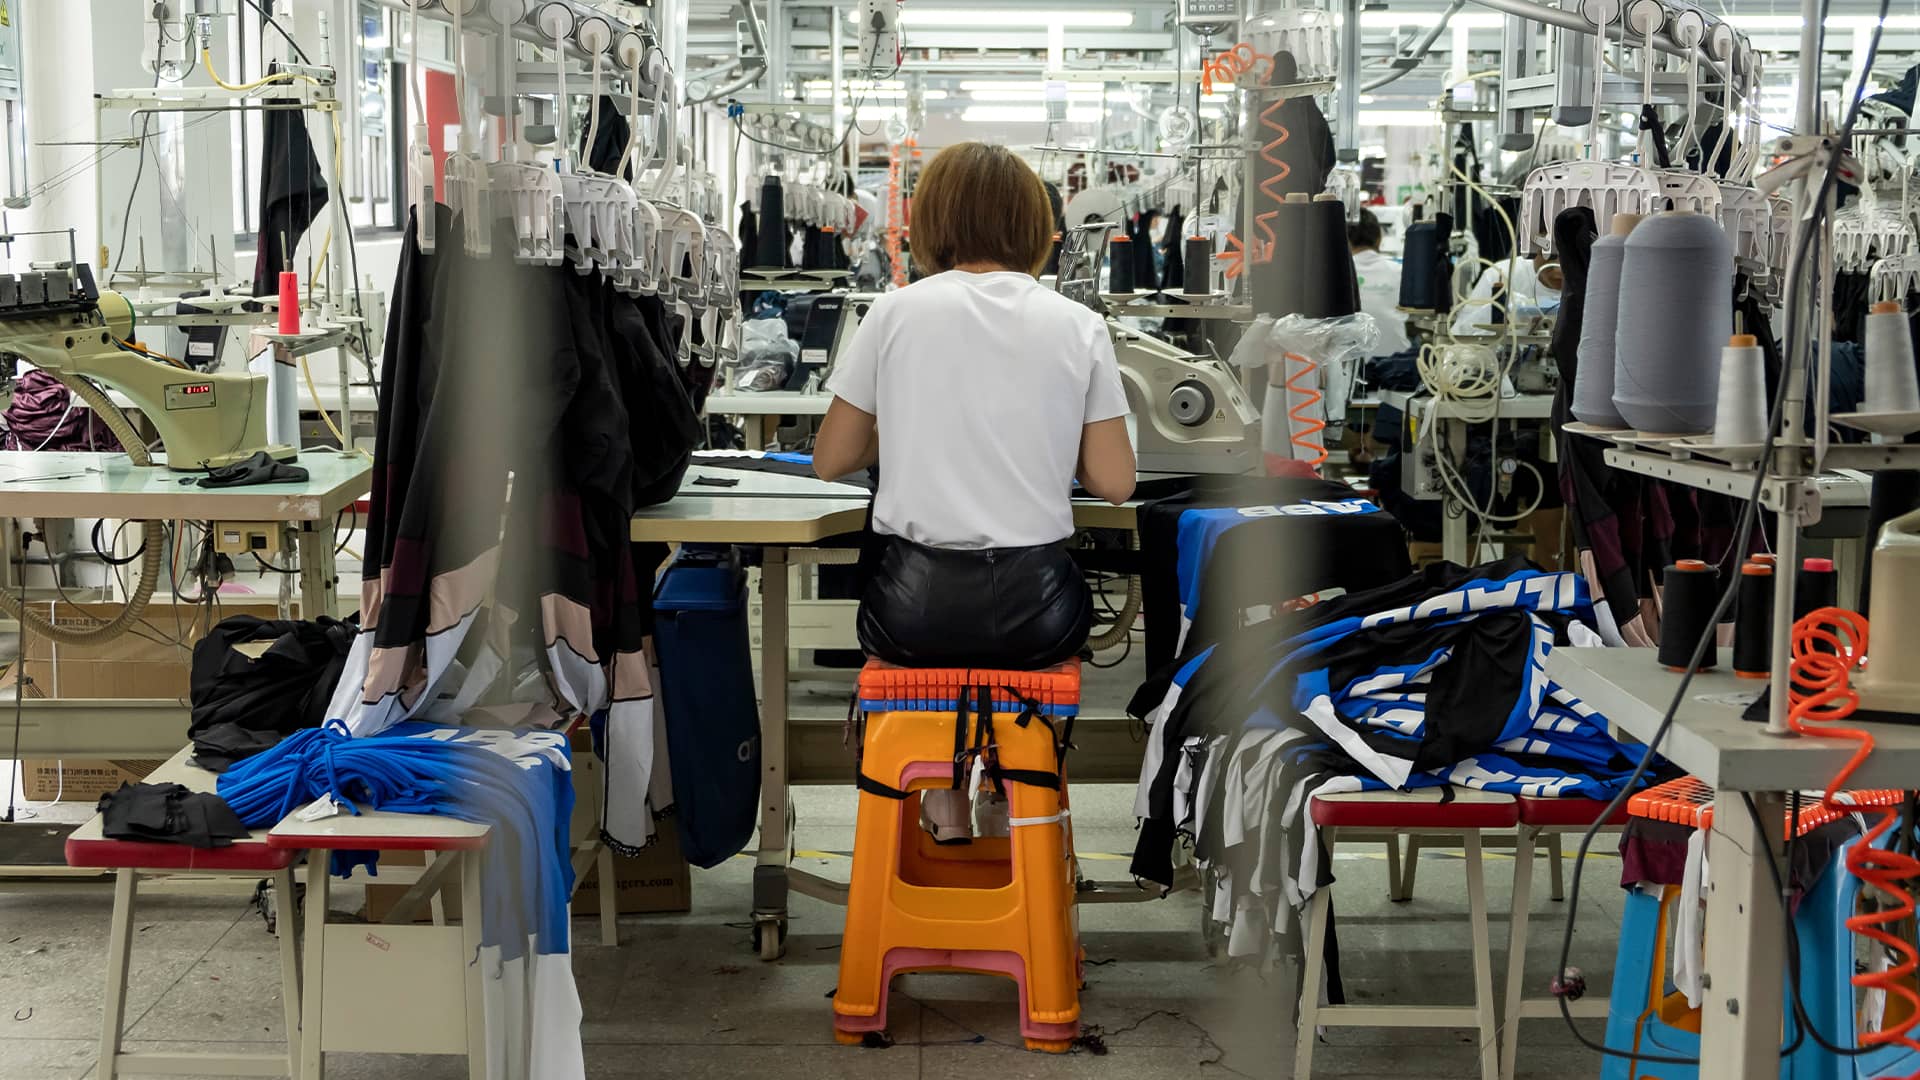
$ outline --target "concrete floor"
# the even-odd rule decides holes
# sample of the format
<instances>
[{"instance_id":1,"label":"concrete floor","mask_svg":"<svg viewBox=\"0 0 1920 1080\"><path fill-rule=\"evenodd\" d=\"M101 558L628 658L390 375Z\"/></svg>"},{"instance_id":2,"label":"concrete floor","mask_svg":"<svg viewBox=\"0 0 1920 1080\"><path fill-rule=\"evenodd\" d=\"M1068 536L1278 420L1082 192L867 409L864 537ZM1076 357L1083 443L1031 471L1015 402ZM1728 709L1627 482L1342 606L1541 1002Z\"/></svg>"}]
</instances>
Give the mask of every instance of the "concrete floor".
<instances>
[{"instance_id":1,"label":"concrete floor","mask_svg":"<svg viewBox=\"0 0 1920 1080\"><path fill-rule=\"evenodd\" d=\"M1012 983L981 976L905 975L893 993L890 1049L845 1048L833 1043L828 995L835 983L842 910L795 894L787 958L762 965L748 947L751 860L742 857L694 876L691 914L623 918L619 948L600 947L596 921L576 920L575 965L584 1007L587 1064L592 1077L931 1080L989 1075L999 1080L1099 1077L1103 1080L1217 1075L1277 1080L1291 1076L1293 1055L1283 977L1211 961L1201 944L1197 896L1081 908L1080 927L1090 962L1082 1001L1085 1025L1103 1032L1108 1054L1035 1055L1021 1049ZM128 1014L129 1049L272 1050L281 1033L276 944L248 905L243 884L212 894L149 890L139 909ZM100 885L43 885L17 892L0 882L0 1080L73 1080L94 1076L111 889ZM1464 880L1457 852L1425 852L1411 903L1389 903L1383 850L1353 846L1336 856L1341 951L1350 1000L1388 1003L1418 992L1450 1004L1469 1001L1471 981ZM1315 1058L1316 1076L1448 1080L1476 1075L1472 1032L1336 1029L1327 1034ZM1130 786L1078 786L1074 792L1076 838L1088 876L1122 880L1134 841ZM1590 860L1574 959L1599 994L1607 987L1621 905L1615 857ZM843 853L851 848L855 795L850 788L796 789L799 850ZM1557 1020L1527 1023L1519 1073L1536 1078L1595 1075L1600 1058L1579 1047ZM332 1080L396 1077L457 1080L467 1075L459 1059L329 1055ZM1545 865L1537 861L1529 987L1548 979L1566 905L1548 900ZM1498 980L1503 975L1511 857L1492 853L1487 864ZM1087 676L1087 706L1113 715L1139 678L1138 659L1123 669ZM808 685L795 711L844 716L844 690ZM827 876L847 877L844 856L798 860Z\"/></svg>"}]
</instances>

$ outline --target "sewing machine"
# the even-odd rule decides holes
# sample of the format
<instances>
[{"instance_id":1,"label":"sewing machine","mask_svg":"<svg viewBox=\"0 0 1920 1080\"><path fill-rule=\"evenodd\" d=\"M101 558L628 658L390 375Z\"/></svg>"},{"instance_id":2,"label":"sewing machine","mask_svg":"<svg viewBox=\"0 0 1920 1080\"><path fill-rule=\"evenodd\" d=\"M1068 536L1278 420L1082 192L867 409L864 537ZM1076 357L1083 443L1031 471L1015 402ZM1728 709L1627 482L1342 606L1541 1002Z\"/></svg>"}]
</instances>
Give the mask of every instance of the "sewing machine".
<instances>
[{"instance_id":1,"label":"sewing machine","mask_svg":"<svg viewBox=\"0 0 1920 1080\"><path fill-rule=\"evenodd\" d=\"M158 431L167 454L167 467L185 472L232 464L265 449L282 460L295 456L293 447L269 445L266 435L266 379L263 375L199 372L177 367L121 347L133 332L135 313L120 293L98 291L89 266L77 262L69 269L0 276L0 355L18 356L56 378L98 411L114 405L83 380L94 380L126 395Z\"/></svg>"},{"instance_id":2,"label":"sewing machine","mask_svg":"<svg viewBox=\"0 0 1920 1080\"><path fill-rule=\"evenodd\" d=\"M1099 222L1070 228L1064 233L1055 286L1061 294L1105 316L1133 420L1130 426L1140 472L1239 474L1252 471L1260 461L1260 409L1251 403L1232 371L1217 360L1194 355L1128 326L1112 316L1100 291L1100 271L1112 222Z\"/></svg>"},{"instance_id":3,"label":"sewing machine","mask_svg":"<svg viewBox=\"0 0 1920 1080\"><path fill-rule=\"evenodd\" d=\"M1905 660L1913 655L1915 635L1920 633L1920 608L1915 601L1920 595L1920 512L1913 512L1892 520L1883 527L1872 556L1873 569L1869 621L1871 640L1868 665L1854 682L1860 696L1861 719L1920 722L1920 680Z\"/></svg>"},{"instance_id":4,"label":"sewing machine","mask_svg":"<svg viewBox=\"0 0 1920 1080\"><path fill-rule=\"evenodd\" d=\"M1138 469L1143 472L1239 474L1251 471L1260 461L1260 410L1252 404L1232 372L1217 360L1199 357L1109 318L1108 323L1130 411Z\"/></svg>"}]
</instances>

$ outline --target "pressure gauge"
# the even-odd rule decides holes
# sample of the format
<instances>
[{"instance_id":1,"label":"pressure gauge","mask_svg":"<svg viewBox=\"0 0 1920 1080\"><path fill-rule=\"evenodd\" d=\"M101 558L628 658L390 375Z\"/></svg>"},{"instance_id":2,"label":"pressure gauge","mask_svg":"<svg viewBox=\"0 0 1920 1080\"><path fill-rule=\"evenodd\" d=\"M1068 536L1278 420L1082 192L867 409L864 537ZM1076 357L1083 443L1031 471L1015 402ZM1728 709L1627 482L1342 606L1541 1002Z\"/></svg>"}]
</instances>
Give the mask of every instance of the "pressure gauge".
<instances>
[{"instance_id":1,"label":"pressure gauge","mask_svg":"<svg viewBox=\"0 0 1920 1080\"><path fill-rule=\"evenodd\" d=\"M1239 0L1177 0L1176 17L1179 24L1204 37L1216 36L1237 23L1240 19Z\"/></svg>"}]
</instances>

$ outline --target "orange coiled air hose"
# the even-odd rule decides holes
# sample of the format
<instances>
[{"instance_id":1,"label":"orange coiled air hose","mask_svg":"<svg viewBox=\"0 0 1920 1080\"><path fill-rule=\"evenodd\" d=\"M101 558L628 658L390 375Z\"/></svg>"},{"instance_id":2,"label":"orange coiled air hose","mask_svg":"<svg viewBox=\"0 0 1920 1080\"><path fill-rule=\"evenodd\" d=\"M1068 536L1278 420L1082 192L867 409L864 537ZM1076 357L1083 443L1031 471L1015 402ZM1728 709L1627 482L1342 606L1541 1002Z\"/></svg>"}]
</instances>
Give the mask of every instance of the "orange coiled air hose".
<instances>
[{"instance_id":1,"label":"orange coiled air hose","mask_svg":"<svg viewBox=\"0 0 1920 1080\"><path fill-rule=\"evenodd\" d=\"M1243 42L1202 62L1202 93L1211 93L1216 83L1233 82L1265 63L1267 74L1272 72L1274 64L1272 57ZM1248 263L1265 262L1271 259L1275 246L1275 236L1271 223L1278 215L1276 210L1257 215L1255 221L1267 236L1264 245L1257 241L1250 245L1243 244L1240 238L1230 233L1227 238L1228 253L1217 257L1228 264L1224 275L1230 280L1244 272ZM1290 165L1270 155L1291 136L1287 129L1272 120L1271 115L1284 101L1275 102L1261 113L1262 125L1278 133L1277 137L1262 147L1261 156L1281 171L1260 186L1263 192L1276 202L1282 201L1282 195L1268 186L1285 178L1290 171Z\"/></svg>"},{"instance_id":2,"label":"orange coiled air hose","mask_svg":"<svg viewBox=\"0 0 1920 1080\"><path fill-rule=\"evenodd\" d=\"M1285 382L1289 398L1289 444L1309 452L1309 456L1300 459L1317 468L1327 460L1328 453L1317 436L1328 426L1316 413L1322 397L1315 381L1320 365L1304 356L1290 352L1285 355L1289 365L1296 365Z\"/></svg>"},{"instance_id":3,"label":"orange coiled air hose","mask_svg":"<svg viewBox=\"0 0 1920 1080\"><path fill-rule=\"evenodd\" d=\"M1277 206L1285 201L1284 193L1276 189L1291 173L1290 164L1275 155L1276 151L1290 139L1290 130L1272 118L1286 103L1286 99L1278 99L1261 111L1259 119L1262 127L1275 133L1273 138L1262 145L1259 154L1262 160L1276 168L1276 172L1259 183L1259 191L1275 204L1275 208L1256 214L1254 222L1264 235L1264 245L1257 240L1249 254L1253 262L1264 263L1272 259L1277 246L1277 239L1272 223L1280 215Z\"/></svg>"},{"instance_id":4,"label":"orange coiled air hose","mask_svg":"<svg viewBox=\"0 0 1920 1080\"><path fill-rule=\"evenodd\" d=\"M1883 971L1854 974L1851 985L1899 996L1908 1002L1907 1015L1892 1027L1859 1033L1860 1043L1867 1046L1897 1044L1920 1051L1920 1043L1908 1034L1920 1020L1920 995L1911 984L1920 959L1912 942L1887 930L1915 916L1916 904L1902 883L1920 874L1920 858L1875 846L1903 816L1897 806L1865 807L1836 801L1836 795L1874 750L1874 738L1865 730L1835 725L1855 712L1860 697L1850 684L1851 674L1868 652L1868 623L1860 614L1836 608L1822 608L1808 614L1793 625L1791 645L1789 726L1798 733L1849 739L1859 746L1822 794L1822 806L1833 812L1871 814L1876 820L1847 855L1847 868L1877 895L1878 908L1849 917L1845 924L1850 932L1873 940L1901 959ZM1907 1080L1920 1080L1918 1071Z\"/></svg>"}]
</instances>

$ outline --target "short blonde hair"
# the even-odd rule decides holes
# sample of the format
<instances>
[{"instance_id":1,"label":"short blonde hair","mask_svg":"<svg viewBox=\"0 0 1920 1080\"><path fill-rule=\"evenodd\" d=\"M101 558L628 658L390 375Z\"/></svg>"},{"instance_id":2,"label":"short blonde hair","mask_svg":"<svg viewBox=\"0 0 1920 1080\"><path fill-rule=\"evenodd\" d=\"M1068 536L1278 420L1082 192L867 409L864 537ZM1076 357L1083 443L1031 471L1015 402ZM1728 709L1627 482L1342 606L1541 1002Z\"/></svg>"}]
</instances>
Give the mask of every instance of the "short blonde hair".
<instances>
[{"instance_id":1,"label":"short blonde hair","mask_svg":"<svg viewBox=\"0 0 1920 1080\"><path fill-rule=\"evenodd\" d=\"M967 141L941 150L921 175L913 193L910 222L911 249L914 260L929 273L940 273L966 263L984 262L1037 274L1051 253L1055 234L1054 214L1043 183L1032 167L1005 147Z\"/></svg>"}]
</instances>

